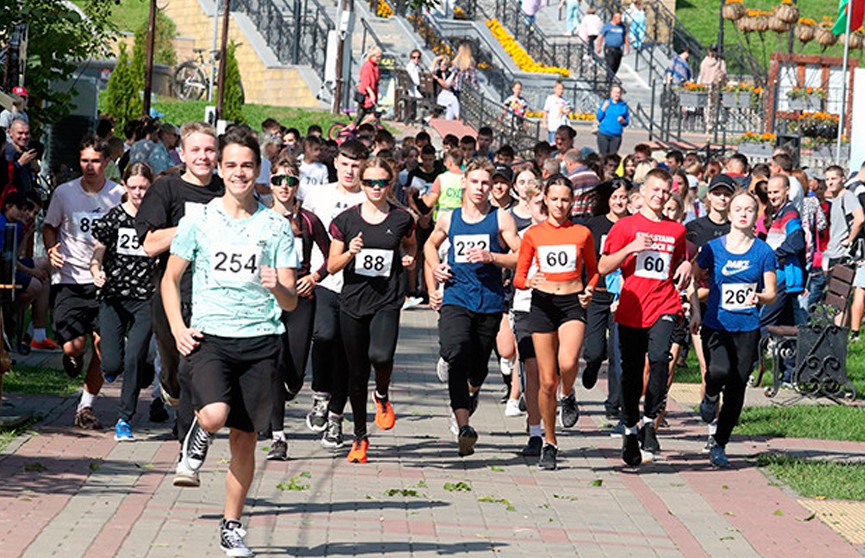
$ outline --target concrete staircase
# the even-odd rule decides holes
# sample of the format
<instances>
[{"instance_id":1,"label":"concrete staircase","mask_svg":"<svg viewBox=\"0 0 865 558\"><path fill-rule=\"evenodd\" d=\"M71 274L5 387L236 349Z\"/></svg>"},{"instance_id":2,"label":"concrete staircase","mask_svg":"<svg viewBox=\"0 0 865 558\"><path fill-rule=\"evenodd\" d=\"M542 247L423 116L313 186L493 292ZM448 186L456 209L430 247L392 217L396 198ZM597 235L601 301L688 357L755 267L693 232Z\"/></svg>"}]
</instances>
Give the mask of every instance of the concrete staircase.
<instances>
[{"instance_id":1,"label":"concrete staircase","mask_svg":"<svg viewBox=\"0 0 865 558\"><path fill-rule=\"evenodd\" d=\"M247 102L281 106L312 108L325 108L316 96L320 88L320 81L315 73L309 67L288 65L280 62L263 37L245 14L232 11L228 38L238 44L236 55ZM215 4L212 0L169 0L162 9L175 23L179 35L193 39L195 48L212 49L213 19Z\"/></svg>"}]
</instances>

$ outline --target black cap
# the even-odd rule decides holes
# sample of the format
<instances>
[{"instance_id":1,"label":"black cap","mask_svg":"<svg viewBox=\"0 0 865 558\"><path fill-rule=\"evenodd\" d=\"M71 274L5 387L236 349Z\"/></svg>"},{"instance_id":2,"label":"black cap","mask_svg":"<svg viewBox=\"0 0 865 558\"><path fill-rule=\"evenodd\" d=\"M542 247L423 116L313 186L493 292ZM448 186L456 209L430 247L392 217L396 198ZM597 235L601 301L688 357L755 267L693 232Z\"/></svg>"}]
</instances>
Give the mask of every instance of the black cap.
<instances>
[{"instance_id":1,"label":"black cap","mask_svg":"<svg viewBox=\"0 0 865 558\"><path fill-rule=\"evenodd\" d=\"M493 181L498 176L503 177L509 184L513 184L514 176L513 170L509 166L501 164L497 164L494 171L492 175Z\"/></svg>"},{"instance_id":2,"label":"black cap","mask_svg":"<svg viewBox=\"0 0 865 558\"><path fill-rule=\"evenodd\" d=\"M737 190L738 186L734 178L724 174L716 174L711 180L708 187L708 191L711 191L717 188L722 187L728 189L732 194Z\"/></svg>"}]
</instances>

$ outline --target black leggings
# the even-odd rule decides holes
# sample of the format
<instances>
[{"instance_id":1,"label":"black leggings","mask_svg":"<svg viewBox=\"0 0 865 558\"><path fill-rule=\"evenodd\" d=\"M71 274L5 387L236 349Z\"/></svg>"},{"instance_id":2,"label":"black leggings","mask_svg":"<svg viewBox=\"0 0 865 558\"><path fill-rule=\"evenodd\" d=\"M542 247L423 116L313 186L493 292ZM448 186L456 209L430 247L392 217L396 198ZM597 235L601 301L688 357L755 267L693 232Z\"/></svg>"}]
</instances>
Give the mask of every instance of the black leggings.
<instances>
[{"instance_id":1,"label":"black leggings","mask_svg":"<svg viewBox=\"0 0 865 558\"><path fill-rule=\"evenodd\" d=\"M481 387L488 373L488 362L495 343L501 320L501 313L477 313L456 305L446 305L441 308L438 324L441 356L449 365L448 388L452 409L470 409L470 403L468 383L477 388Z\"/></svg>"},{"instance_id":2,"label":"black leggings","mask_svg":"<svg viewBox=\"0 0 865 558\"><path fill-rule=\"evenodd\" d=\"M350 316L344 312L340 312L340 322L343 344L348 362L349 383L348 387L353 416L355 437L361 439L367 435L367 408L368 386L371 366L375 368L376 391L385 396L389 388L398 336L400 315L400 309L380 310L373 315L358 318Z\"/></svg>"},{"instance_id":3,"label":"black leggings","mask_svg":"<svg viewBox=\"0 0 865 558\"><path fill-rule=\"evenodd\" d=\"M179 403L176 413L176 421L178 441L182 443L195 417L191 394L191 380L188 359L180 357L175 340L169 326L162 301L160 289L156 289L152 299L153 309L152 327L160 357L160 383L164 386L168 387L167 391L171 394L179 394ZM181 302L181 312L185 324L191 323L191 304Z\"/></svg>"},{"instance_id":4,"label":"black leggings","mask_svg":"<svg viewBox=\"0 0 865 558\"><path fill-rule=\"evenodd\" d=\"M330 394L329 410L341 415L346 403L348 379L346 359L340 335L339 314L339 294L319 285L315 287L315 300L316 304L314 324L312 355L312 390L316 393Z\"/></svg>"},{"instance_id":5,"label":"black leggings","mask_svg":"<svg viewBox=\"0 0 865 558\"><path fill-rule=\"evenodd\" d=\"M619 324L620 345L622 364L622 413L624 425L629 428L638 425L640 418L639 403L643 387L643 374L646 356L649 360L649 374L644 403L644 417L654 420L665 406L669 365L671 357L670 351L672 340L672 334L680 318L678 314L666 314L659 317L657 321L649 328L633 328Z\"/></svg>"},{"instance_id":6,"label":"black leggings","mask_svg":"<svg viewBox=\"0 0 865 558\"><path fill-rule=\"evenodd\" d=\"M706 395L715 397L723 391L723 401L718 420L717 430L714 436L716 443L721 446L726 445L741 413L748 381L757 357L760 334L760 330L745 332L730 332L714 330L704 325L701 329L701 337L706 363Z\"/></svg>"},{"instance_id":7,"label":"black leggings","mask_svg":"<svg viewBox=\"0 0 865 558\"><path fill-rule=\"evenodd\" d=\"M587 309L585 338L583 346L583 357L586 363L584 372L589 371L598 372L602 364L608 357L607 335L609 328L609 320L613 295L606 291L598 291L594 295L590 304Z\"/></svg>"},{"instance_id":8,"label":"black leggings","mask_svg":"<svg viewBox=\"0 0 865 558\"><path fill-rule=\"evenodd\" d=\"M312 330L315 313L315 300L311 298L299 297L297 307L291 312L283 312L281 319L287 331L280 338L280 350L277 360L276 372L273 377L273 407L271 415L271 429L275 432L284 430L284 421L286 394L287 389L296 394L303 385L305 370L312 340Z\"/></svg>"}]
</instances>

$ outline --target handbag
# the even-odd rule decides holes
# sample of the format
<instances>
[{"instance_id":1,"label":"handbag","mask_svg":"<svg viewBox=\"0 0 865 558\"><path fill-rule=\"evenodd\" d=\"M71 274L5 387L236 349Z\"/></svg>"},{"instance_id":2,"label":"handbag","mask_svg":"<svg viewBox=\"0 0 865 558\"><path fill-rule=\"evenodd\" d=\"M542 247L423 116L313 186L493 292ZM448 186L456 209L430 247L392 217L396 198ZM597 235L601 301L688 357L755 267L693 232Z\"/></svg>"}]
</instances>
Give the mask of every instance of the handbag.
<instances>
[{"instance_id":1,"label":"handbag","mask_svg":"<svg viewBox=\"0 0 865 558\"><path fill-rule=\"evenodd\" d=\"M366 100L366 96L365 92L355 91L354 96L354 101L359 104L364 104Z\"/></svg>"}]
</instances>

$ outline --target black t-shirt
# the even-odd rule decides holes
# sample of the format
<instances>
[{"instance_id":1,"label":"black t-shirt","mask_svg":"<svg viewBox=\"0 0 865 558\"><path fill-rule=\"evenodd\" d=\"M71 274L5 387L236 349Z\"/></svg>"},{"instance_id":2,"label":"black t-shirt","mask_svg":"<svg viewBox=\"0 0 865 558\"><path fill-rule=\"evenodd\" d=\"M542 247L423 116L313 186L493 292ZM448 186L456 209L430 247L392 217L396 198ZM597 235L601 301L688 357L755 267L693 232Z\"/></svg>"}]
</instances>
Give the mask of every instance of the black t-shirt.
<instances>
[{"instance_id":1,"label":"black t-shirt","mask_svg":"<svg viewBox=\"0 0 865 558\"><path fill-rule=\"evenodd\" d=\"M593 238L596 257L600 259L604 243L609 232L615 223L605 215L599 215L589 219L584 224L590 231ZM604 276L600 276L598 283L598 288L605 288L605 283Z\"/></svg>"},{"instance_id":2,"label":"black t-shirt","mask_svg":"<svg viewBox=\"0 0 865 558\"><path fill-rule=\"evenodd\" d=\"M147 257L143 250L142 244L134 229L134 219L121 205L113 208L101 218L94 221L92 231L93 237L106 247L102 265L106 278L106 284L97 291L97 300L129 299L148 300L154 293L155 287L153 276L156 269L156 259Z\"/></svg>"},{"instance_id":3,"label":"black t-shirt","mask_svg":"<svg viewBox=\"0 0 865 558\"><path fill-rule=\"evenodd\" d=\"M694 245L697 251L710 241L730 233L730 223L726 222L722 224L714 223L708 215L696 219L686 224L686 240Z\"/></svg>"},{"instance_id":4,"label":"black t-shirt","mask_svg":"<svg viewBox=\"0 0 865 558\"><path fill-rule=\"evenodd\" d=\"M189 204L207 204L214 198L222 196L225 190L222 179L215 174L208 186L198 186L184 181L179 174L170 174L157 179L148 190L143 199L135 220L135 228L142 245L148 232L177 226L181 218L186 214ZM192 301L192 267L188 267L181 280L181 301L188 303ZM158 256L158 266L154 278L157 282L164 272L170 250Z\"/></svg>"},{"instance_id":5,"label":"black t-shirt","mask_svg":"<svg viewBox=\"0 0 865 558\"><path fill-rule=\"evenodd\" d=\"M373 224L364 221L361 212L361 204L346 210L333 219L330 228L332 239L344 242L347 250L348 245L359 233L363 233L363 249L349 263L344 270L344 284L340 297L340 309L355 318L371 315L382 309L399 309L403 303L401 242L414 233L414 220L408 212L393 205L389 206L389 213L381 223Z\"/></svg>"}]
</instances>

